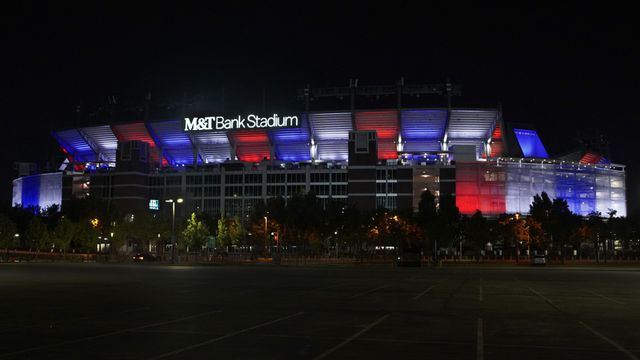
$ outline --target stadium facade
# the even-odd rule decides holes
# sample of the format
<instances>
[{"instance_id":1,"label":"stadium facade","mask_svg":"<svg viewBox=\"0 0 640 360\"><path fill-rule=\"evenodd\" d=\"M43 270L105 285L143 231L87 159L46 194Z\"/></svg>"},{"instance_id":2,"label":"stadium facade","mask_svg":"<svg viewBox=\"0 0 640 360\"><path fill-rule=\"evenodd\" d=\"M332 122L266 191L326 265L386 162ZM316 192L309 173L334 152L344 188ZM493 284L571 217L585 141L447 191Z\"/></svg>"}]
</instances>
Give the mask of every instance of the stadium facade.
<instances>
[{"instance_id":1,"label":"stadium facade","mask_svg":"<svg viewBox=\"0 0 640 360\"><path fill-rule=\"evenodd\" d=\"M472 214L477 209L490 216L506 213L527 213L533 196L544 191L552 198L564 198L573 212L584 215L597 211L605 214L612 208L620 216L626 216L624 165L614 164L600 154L587 151L551 158L537 133L530 127L506 127L500 109L436 108L403 109L399 106L393 109L359 110L256 114L196 114L165 121L143 121L68 129L52 133L67 158L58 175L42 174L14 180L14 204L43 207L72 198L93 197L105 199L125 209L154 209L166 199L185 198L183 213L196 212L220 213L224 216L244 216L251 212L257 202L280 196L286 198L311 191L323 201L330 199L368 209L382 207L393 210L416 209L422 192L427 188L436 195L451 194L462 214Z\"/></svg>"}]
</instances>

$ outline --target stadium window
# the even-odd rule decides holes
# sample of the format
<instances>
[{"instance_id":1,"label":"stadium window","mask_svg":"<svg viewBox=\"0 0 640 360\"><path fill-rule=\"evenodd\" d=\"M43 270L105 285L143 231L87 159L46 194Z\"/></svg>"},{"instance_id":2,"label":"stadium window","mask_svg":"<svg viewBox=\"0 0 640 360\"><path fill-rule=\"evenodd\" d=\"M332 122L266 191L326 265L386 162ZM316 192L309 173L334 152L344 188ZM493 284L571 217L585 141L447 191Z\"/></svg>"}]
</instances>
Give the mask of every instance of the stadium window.
<instances>
[{"instance_id":1,"label":"stadium window","mask_svg":"<svg viewBox=\"0 0 640 360\"><path fill-rule=\"evenodd\" d=\"M205 175L204 178L204 184L220 184L220 175Z\"/></svg>"},{"instance_id":2,"label":"stadium window","mask_svg":"<svg viewBox=\"0 0 640 360\"><path fill-rule=\"evenodd\" d=\"M168 176L166 179L166 185L169 186L180 186L182 183L182 177L180 176Z\"/></svg>"}]
</instances>

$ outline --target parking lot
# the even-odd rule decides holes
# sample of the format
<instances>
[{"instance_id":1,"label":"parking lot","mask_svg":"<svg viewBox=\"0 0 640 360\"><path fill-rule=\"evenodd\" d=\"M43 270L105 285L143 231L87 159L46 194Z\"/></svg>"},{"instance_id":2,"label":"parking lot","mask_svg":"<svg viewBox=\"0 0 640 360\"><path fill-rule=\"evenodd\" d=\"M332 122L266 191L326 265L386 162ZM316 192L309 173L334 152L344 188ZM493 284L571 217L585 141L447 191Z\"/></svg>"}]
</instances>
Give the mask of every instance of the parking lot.
<instances>
[{"instance_id":1,"label":"parking lot","mask_svg":"<svg viewBox=\"0 0 640 360\"><path fill-rule=\"evenodd\" d=\"M68 264L1 264L0 269L0 303L3 310L0 319L0 359L49 358L151 359L218 358L251 359L425 359L638 359L640 355L640 270L629 268L464 266L436 268L411 268L332 266L297 267L247 266L199 266Z\"/></svg>"}]
</instances>

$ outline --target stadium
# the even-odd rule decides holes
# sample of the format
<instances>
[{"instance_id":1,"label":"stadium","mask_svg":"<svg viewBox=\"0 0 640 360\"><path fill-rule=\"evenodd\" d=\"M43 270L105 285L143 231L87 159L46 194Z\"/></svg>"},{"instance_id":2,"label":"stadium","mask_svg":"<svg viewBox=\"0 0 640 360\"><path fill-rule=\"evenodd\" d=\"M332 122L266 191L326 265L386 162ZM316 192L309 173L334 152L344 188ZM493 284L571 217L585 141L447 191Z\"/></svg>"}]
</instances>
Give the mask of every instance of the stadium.
<instances>
[{"instance_id":1,"label":"stadium","mask_svg":"<svg viewBox=\"0 0 640 360\"><path fill-rule=\"evenodd\" d=\"M285 197L312 192L321 200L330 199L369 210L382 207L392 210L416 209L422 192L428 189L437 196L451 194L462 214L473 214L477 209L487 216L497 216L504 213L527 213L534 195L544 191L552 198L564 198L573 212L581 215L616 210L618 216L626 216L625 189L625 167L611 162L604 154L586 148L551 157L534 127L512 125L503 119L501 108L402 108L399 95L397 107L382 109L356 109L352 100L350 109L338 111L311 111L308 104L301 112L183 114L168 120L145 120L68 129L51 132L66 158L58 173L34 175L15 179L13 183L13 205L45 207L73 198L92 197L104 199L125 209L155 209L167 199L184 198L183 213L204 212L226 216L245 216L256 204L272 197ZM342 93L331 92L331 96L355 94L351 86ZM404 95L420 89L401 88ZM311 92L306 89L306 97L328 92Z\"/></svg>"}]
</instances>

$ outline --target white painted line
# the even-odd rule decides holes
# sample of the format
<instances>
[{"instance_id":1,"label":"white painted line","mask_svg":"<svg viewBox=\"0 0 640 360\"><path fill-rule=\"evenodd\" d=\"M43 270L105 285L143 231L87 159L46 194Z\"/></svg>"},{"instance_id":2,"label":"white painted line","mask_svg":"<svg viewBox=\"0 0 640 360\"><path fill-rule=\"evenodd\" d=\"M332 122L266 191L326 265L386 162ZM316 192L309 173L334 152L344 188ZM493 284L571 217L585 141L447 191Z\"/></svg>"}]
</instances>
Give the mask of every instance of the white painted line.
<instances>
[{"instance_id":1,"label":"white painted line","mask_svg":"<svg viewBox=\"0 0 640 360\"><path fill-rule=\"evenodd\" d=\"M608 297L598 293L592 291L588 291L594 295L598 296L602 298L621 305L626 305L625 303Z\"/></svg>"},{"instance_id":2,"label":"white painted line","mask_svg":"<svg viewBox=\"0 0 640 360\"><path fill-rule=\"evenodd\" d=\"M481 284L479 287L479 301L482 302L483 302L483 288Z\"/></svg>"},{"instance_id":3,"label":"white painted line","mask_svg":"<svg viewBox=\"0 0 640 360\"><path fill-rule=\"evenodd\" d=\"M543 299L550 304L554 305L555 306L552 301L540 293L530 287L528 289L535 294Z\"/></svg>"},{"instance_id":4,"label":"white painted line","mask_svg":"<svg viewBox=\"0 0 640 360\"><path fill-rule=\"evenodd\" d=\"M376 288L368 290L364 292L356 294L350 297L350 298L354 298L371 293L381 289L389 287L391 285L383 285Z\"/></svg>"},{"instance_id":5,"label":"white painted line","mask_svg":"<svg viewBox=\"0 0 640 360\"><path fill-rule=\"evenodd\" d=\"M578 321L578 323L588 330L602 339L626 355L629 359L636 360L640 360L640 359L633 354L629 351L617 343L581 321Z\"/></svg>"},{"instance_id":6,"label":"white painted line","mask_svg":"<svg viewBox=\"0 0 640 360\"><path fill-rule=\"evenodd\" d=\"M301 315L305 312L299 312L294 314L289 315L273 320L250 327L235 331L209 340L188 346L150 358L151 359L158 359L165 358L171 356L190 350L223 340L246 332L266 326L289 319Z\"/></svg>"},{"instance_id":7,"label":"white painted line","mask_svg":"<svg viewBox=\"0 0 640 360\"><path fill-rule=\"evenodd\" d=\"M427 293L432 289L433 289L435 285L433 285L431 286L413 298L413 300L417 300L421 297Z\"/></svg>"},{"instance_id":8,"label":"white painted line","mask_svg":"<svg viewBox=\"0 0 640 360\"><path fill-rule=\"evenodd\" d=\"M216 310L192 315L172 320L144 325L125 329L102 334L75 339L47 345L29 348L7 353L0 354L0 358L45 349L65 345L73 344L86 341L115 335L119 334L148 328L155 327L178 322L199 317L221 312L221 310Z\"/></svg>"},{"instance_id":9,"label":"white painted line","mask_svg":"<svg viewBox=\"0 0 640 360\"><path fill-rule=\"evenodd\" d=\"M484 358L484 350L483 329L483 320L482 318L478 318L477 333L477 349L476 347L477 360L483 360Z\"/></svg>"},{"instance_id":10,"label":"white painted line","mask_svg":"<svg viewBox=\"0 0 640 360\"><path fill-rule=\"evenodd\" d=\"M358 337L381 322L387 318L391 314L388 314L381 317L374 322L370 324L366 327L340 343L317 356L312 359L317 360L324 358L330 354L338 350Z\"/></svg>"}]
</instances>

